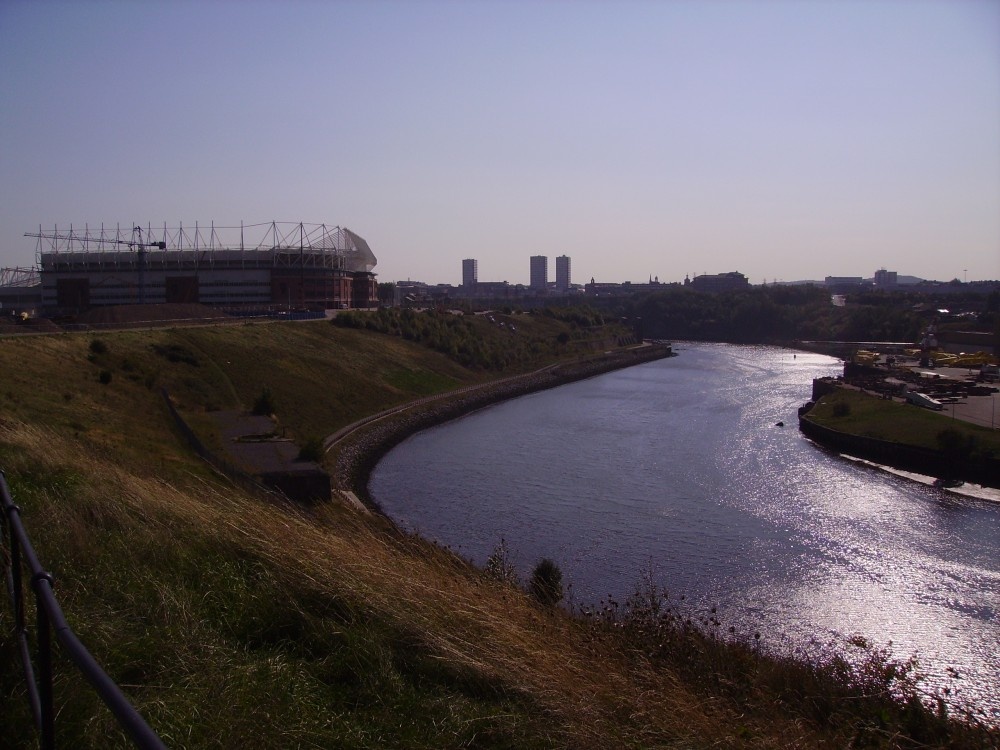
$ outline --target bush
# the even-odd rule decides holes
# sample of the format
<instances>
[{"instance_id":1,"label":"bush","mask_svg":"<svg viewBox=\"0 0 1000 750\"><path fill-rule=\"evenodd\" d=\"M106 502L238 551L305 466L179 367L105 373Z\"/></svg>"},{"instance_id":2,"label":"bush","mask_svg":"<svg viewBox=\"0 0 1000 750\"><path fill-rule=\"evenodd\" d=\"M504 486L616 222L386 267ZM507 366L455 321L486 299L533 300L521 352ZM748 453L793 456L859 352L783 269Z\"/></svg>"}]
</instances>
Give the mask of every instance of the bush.
<instances>
[{"instance_id":1,"label":"bush","mask_svg":"<svg viewBox=\"0 0 1000 750\"><path fill-rule=\"evenodd\" d=\"M90 343L89 348L90 352L95 355L107 354L108 348L105 342L100 339L93 339Z\"/></svg>"},{"instance_id":2,"label":"bush","mask_svg":"<svg viewBox=\"0 0 1000 750\"><path fill-rule=\"evenodd\" d=\"M561 601L563 597L562 578L562 573L557 564L548 558L544 558L536 566L533 572L529 586L530 593L542 604L548 606L553 606Z\"/></svg>"},{"instance_id":3,"label":"bush","mask_svg":"<svg viewBox=\"0 0 1000 750\"><path fill-rule=\"evenodd\" d=\"M850 415L851 411L850 404L843 402L839 402L834 404L832 412L834 417L842 418Z\"/></svg>"},{"instance_id":4,"label":"bush","mask_svg":"<svg viewBox=\"0 0 1000 750\"><path fill-rule=\"evenodd\" d=\"M101 370L99 374L99 382L104 385L106 385L110 383L112 379L112 375L111 371L107 370Z\"/></svg>"},{"instance_id":5,"label":"bush","mask_svg":"<svg viewBox=\"0 0 1000 750\"><path fill-rule=\"evenodd\" d=\"M331 319L331 324L335 326L349 328L361 328L365 327L365 319L359 314L344 311L340 312Z\"/></svg>"},{"instance_id":6,"label":"bush","mask_svg":"<svg viewBox=\"0 0 1000 750\"><path fill-rule=\"evenodd\" d=\"M963 461L969 458L976 450L978 446L978 441L975 436L966 434L953 428L947 428L937 433L936 438L939 448L948 459L955 461Z\"/></svg>"},{"instance_id":7,"label":"bush","mask_svg":"<svg viewBox=\"0 0 1000 750\"><path fill-rule=\"evenodd\" d=\"M306 441L300 448L297 460L319 462L323 456L323 442L321 438L313 436L306 440Z\"/></svg>"},{"instance_id":8,"label":"bush","mask_svg":"<svg viewBox=\"0 0 1000 750\"><path fill-rule=\"evenodd\" d=\"M519 579L514 566L510 560L509 552L502 537L500 541L487 560L484 570L486 576L498 582L514 586L519 586Z\"/></svg>"},{"instance_id":9,"label":"bush","mask_svg":"<svg viewBox=\"0 0 1000 750\"><path fill-rule=\"evenodd\" d=\"M252 415L263 416L268 416L272 414L276 411L273 395L269 387L264 386L260 394L255 401L252 410Z\"/></svg>"}]
</instances>

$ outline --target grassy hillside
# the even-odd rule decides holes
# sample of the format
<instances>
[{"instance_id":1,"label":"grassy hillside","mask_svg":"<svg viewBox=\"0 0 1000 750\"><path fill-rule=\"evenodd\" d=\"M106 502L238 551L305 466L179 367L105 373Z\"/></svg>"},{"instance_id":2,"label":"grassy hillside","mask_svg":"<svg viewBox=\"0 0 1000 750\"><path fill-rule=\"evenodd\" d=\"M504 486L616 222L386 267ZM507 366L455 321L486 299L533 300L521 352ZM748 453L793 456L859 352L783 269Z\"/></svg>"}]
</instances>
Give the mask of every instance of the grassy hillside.
<instances>
[{"instance_id":1,"label":"grassy hillside","mask_svg":"<svg viewBox=\"0 0 1000 750\"><path fill-rule=\"evenodd\" d=\"M942 449L940 434L946 430L962 436L980 452L1000 457L1000 434L990 429L952 418L946 411L936 412L846 388L839 388L818 401L809 414L810 419L826 427L850 434L935 450Z\"/></svg>"},{"instance_id":2,"label":"grassy hillside","mask_svg":"<svg viewBox=\"0 0 1000 750\"><path fill-rule=\"evenodd\" d=\"M170 747L459 748L835 747L990 746L997 737L951 723L912 701L894 701L887 690L905 688L904 676L874 653L861 673L828 656L800 663L768 658L750 641L726 644L712 634L720 627L712 616L701 629L665 609L658 593L579 618L539 605L518 589L490 578L439 547L402 535L383 520L334 505L305 510L232 488L215 477L185 449L169 423L158 389L166 386L192 421L217 408L248 408L264 386L271 388L279 421L297 435L324 434L385 406L491 376L488 370L468 369L417 341L319 322L0 339L0 364L6 374L0 421L0 459L40 557L55 578L57 597L77 633ZM60 660L56 690L60 748L127 747L81 677ZM34 740L14 658L9 611L0 613L0 719L5 747L32 747ZM537 364L564 353L552 340L558 328L546 319L537 327ZM484 320L481 336L511 334ZM527 318L517 333L532 336Z\"/></svg>"},{"instance_id":3,"label":"grassy hillside","mask_svg":"<svg viewBox=\"0 0 1000 750\"><path fill-rule=\"evenodd\" d=\"M159 450L167 423L153 417L160 414L160 388L166 388L186 417L199 427L210 429L202 414L219 409L249 409L265 387L271 391L278 421L295 439L325 435L359 418L392 405L496 376L489 368L464 368L447 356L395 336L380 336L319 321L293 324L269 323L19 338L0 340L0 355L10 369L4 396L6 415L69 430L97 443L127 436L121 447L137 457ZM558 349L540 344L556 343L552 321L518 315L519 339L538 352L512 371L537 366L558 357ZM484 319L470 321L482 340L513 338Z\"/></svg>"}]
</instances>

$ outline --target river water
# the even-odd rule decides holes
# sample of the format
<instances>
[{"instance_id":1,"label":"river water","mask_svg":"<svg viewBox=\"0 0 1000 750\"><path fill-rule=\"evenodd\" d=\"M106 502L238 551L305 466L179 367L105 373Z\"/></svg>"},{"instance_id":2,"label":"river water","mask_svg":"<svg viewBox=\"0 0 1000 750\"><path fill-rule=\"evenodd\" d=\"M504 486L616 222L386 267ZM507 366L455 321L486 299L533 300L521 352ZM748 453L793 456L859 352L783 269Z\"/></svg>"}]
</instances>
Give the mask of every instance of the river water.
<instances>
[{"instance_id":1,"label":"river water","mask_svg":"<svg viewBox=\"0 0 1000 750\"><path fill-rule=\"evenodd\" d=\"M393 450L378 466L369 484L372 495L396 524L446 545L480 565L503 539L523 579L543 556L558 562L575 605L595 605L609 596L622 602L648 573L695 614L716 606L724 629L760 633L765 644L783 650L861 635L901 659L916 654L928 690L952 689L951 702L983 710L992 724L1000 719L1000 503L955 495L827 452L801 436L795 410L809 398L812 378L841 373L838 359L776 348L684 343L674 348L680 355L505 402L412 437Z\"/></svg>"}]
</instances>

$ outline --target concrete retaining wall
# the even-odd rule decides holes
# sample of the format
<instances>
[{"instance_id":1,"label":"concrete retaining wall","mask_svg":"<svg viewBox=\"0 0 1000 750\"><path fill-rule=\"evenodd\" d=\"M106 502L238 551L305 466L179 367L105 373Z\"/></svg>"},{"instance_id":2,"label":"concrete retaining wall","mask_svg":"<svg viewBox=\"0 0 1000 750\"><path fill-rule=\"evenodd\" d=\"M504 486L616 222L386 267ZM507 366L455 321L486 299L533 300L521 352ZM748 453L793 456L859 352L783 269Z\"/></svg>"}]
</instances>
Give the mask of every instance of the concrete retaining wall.
<instances>
[{"instance_id":1,"label":"concrete retaining wall","mask_svg":"<svg viewBox=\"0 0 1000 750\"><path fill-rule=\"evenodd\" d=\"M845 433L814 423L806 413L799 416L799 427L803 434L826 448L894 468L934 477L955 478L991 487L1000 487L1000 459L969 459L961 460L946 456L943 452Z\"/></svg>"},{"instance_id":2,"label":"concrete retaining wall","mask_svg":"<svg viewBox=\"0 0 1000 750\"><path fill-rule=\"evenodd\" d=\"M409 409L370 423L351 433L347 438L334 444L327 467L332 467L331 474L335 489L352 491L373 509L379 510L367 492L368 477L378 461L393 447L412 434L498 402L626 367L672 356L670 346L648 346L612 352L603 356L562 364L557 367L463 391L453 397L436 400L418 409Z\"/></svg>"}]
</instances>

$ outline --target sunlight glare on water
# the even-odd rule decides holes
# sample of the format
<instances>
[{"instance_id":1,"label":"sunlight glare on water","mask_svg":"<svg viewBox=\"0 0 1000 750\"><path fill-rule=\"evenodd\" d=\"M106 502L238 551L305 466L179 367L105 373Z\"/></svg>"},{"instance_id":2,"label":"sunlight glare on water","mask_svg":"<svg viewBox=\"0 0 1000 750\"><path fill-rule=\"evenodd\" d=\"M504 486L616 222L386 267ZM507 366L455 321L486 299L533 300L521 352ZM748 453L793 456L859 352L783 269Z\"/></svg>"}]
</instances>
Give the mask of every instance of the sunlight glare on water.
<instances>
[{"instance_id":1,"label":"sunlight glare on water","mask_svg":"<svg viewBox=\"0 0 1000 750\"><path fill-rule=\"evenodd\" d=\"M829 453L806 440L797 429L797 408L809 398L812 378L840 373L840 362L829 357L774 348L681 344L678 357L624 370L498 405L409 439L382 460L371 480L371 493L395 522L449 546L481 565L503 537L523 578L542 556L558 561L577 604L595 604L610 595L620 600L632 593L646 570L675 597L683 594L694 612L717 606L724 624L757 631L775 648L789 648L859 634L903 659L917 652L930 689L950 685L962 700L1000 717L1000 623L1000 504L959 497Z\"/></svg>"}]
</instances>

